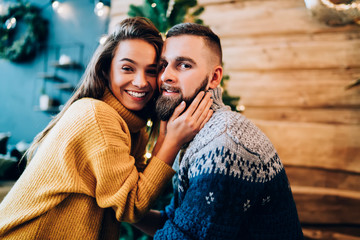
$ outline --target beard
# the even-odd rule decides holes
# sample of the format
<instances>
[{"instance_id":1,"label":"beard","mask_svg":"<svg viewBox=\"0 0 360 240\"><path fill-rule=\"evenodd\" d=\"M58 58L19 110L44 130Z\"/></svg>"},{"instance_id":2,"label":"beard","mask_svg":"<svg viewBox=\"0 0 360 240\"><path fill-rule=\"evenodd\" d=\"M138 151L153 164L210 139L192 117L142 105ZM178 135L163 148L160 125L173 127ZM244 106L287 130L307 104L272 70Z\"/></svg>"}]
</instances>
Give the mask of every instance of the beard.
<instances>
[{"instance_id":1,"label":"beard","mask_svg":"<svg viewBox=\"0 0 360 240\"><path fill-rule=\"evenodd\" d=\"M184 97L183 94L179 88L172 87L165 83L161 86L161 89L165 89L177 92L180 94L176 97L171 97L160 95L156 102L156 106L155 110L157 115L160 120L167 121L171 117L174 112L175 108L183 101L185 101L186 105L185 111L189 106L200 91L202 91L206 90L206 87L208 83L208 77L207 75L203 81L202 81L200 85L195 91L193 95L189 97Z\"/></svg>"}]
</instances>

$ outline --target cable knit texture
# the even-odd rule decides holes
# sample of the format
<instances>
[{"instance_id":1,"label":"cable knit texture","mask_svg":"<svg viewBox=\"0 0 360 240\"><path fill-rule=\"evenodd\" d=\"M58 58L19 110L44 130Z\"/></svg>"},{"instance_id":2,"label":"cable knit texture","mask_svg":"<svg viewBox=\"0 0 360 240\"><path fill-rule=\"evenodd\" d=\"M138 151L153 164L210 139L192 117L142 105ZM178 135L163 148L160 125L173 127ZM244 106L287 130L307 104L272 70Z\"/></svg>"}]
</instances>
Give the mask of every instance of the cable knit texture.
<instances>
[{"instance_id":1,"label":"cable knit texture","mask_svg":"<svg viewBox=\"0 0 360 240\"><path fill-rule=\"evenodd\" d=\"M170 204L162 214L165 219L165 226L157 232L154 239L218 239L281 240L303 239L303 236L291 190L285 171L277 153L270 141L257 127L241 114L231 111L229 107L224 105L221 99L221 89L212 90L214 102L212 107L215 112L209 121L188 146L181 150L174 165L177 170L177 174L174 178L174 196Z\"/></svg>"},{"instance_id":2,"label":"cable knit texture","mask_svg":"<svg viewBox=\"0 0 360 240\"><path fill-rule=\"evenodd\" d=\"M102 101L89 98L85 98L77 101L69 108L61 119L49 133L25 171L4 199L0 205L0 239L119 239L119 221L135 222L147 209L149 205L158 195L161 190L174 174L173 169L154 156L142 172L135 166L136 162L142 162L147 138L144 127L145 121L129 111L107 90Z\"/></svg>"}]
</instances>

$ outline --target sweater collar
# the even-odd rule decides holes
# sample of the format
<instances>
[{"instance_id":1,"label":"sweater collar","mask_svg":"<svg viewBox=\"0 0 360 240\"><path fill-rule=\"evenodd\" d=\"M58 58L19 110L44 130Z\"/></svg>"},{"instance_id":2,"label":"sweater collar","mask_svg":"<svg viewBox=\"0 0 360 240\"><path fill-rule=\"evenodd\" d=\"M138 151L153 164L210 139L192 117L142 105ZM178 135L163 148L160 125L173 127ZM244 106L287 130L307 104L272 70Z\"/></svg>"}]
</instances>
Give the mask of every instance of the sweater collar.
<instances>
[{"instance_id":1,"label":"sweater collar","mask_svg":"<svg viewBox=\"0 0 360 240\"><path fill-rule=\"evenodd\" d=\"M212 104L211 108L214 112L215 111L225 106L225 105L222 100L222 89L220 87L216 87L218 88L212 89L207 90L212 93L213 104Z\"/></svg>"},{"instance_id":2,"label":"sweater collar","mask_svg":"<svg viewBox=\"0 0 360 240\"><path fill-rule=\"evenodd\" d=\"M138 116L133 112L129 110L125 107L122 104L112 93L107 87L106 89L103 97L103 101L115 109L124 120L129 128L130 132L134 132L135 133L137 132L146 125L146 120L143 119Z\"/></svg>"}]
</instances>

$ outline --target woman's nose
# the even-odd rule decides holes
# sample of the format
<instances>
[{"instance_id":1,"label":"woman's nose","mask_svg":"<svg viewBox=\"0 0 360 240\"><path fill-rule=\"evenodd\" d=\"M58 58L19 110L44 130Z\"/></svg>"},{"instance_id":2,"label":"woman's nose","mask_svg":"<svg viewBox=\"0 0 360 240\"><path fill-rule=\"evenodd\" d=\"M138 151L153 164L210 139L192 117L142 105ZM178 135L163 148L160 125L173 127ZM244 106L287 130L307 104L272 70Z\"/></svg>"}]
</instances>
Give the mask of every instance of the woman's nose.
<instances>
[{"instance_id":1,"label":"woman's nose","mask_svg":"<svg viewBox=\"0 0 360 240\"><path fill-rule=\"evenodd\" d=\"M133 81L132 82L133 85L139 88L143 88L147 86L146 74L141 72L141 73L136 74L136 75Z\"/></svg>"}]
</instances>

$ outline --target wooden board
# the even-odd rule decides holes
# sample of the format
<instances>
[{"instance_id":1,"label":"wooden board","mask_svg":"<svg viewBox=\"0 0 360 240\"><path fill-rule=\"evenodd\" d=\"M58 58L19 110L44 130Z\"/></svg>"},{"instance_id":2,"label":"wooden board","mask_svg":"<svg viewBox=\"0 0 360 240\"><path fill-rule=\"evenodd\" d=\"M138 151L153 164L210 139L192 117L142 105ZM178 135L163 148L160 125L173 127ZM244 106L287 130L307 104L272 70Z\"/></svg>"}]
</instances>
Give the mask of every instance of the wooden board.
<instances>
[{"instance_id":1,"label":"wooden board","mask_svg":"<svg viewBox=\"0 0 360 240\"><path fill-rule=\"evenodd\" d=\"M355 88L347 90L344 88L360 77L360 68L354 69L322 69L306 70L260 71L242 71L238 70L229 73L230 79L227 83L226 89L228 90L229 94L241 97L241 103L249 107L300 107L304 108L335 107L360 108L360 88Z\"/></svg>"},{"instance_id":2,"label":"wooden board","mask_svg":"<svg viewBox=\"0 0 360 240\"><path fill-rule=\"evenodd\" d=\"M275 107L271 106L265 107L258 107L248 106L243 113L246 116L251 119L257 119L262 120L295 122L316 123L335 124L356 125L360 125L360 109L346 108L302 108L280 107Z\"/></svg>"},{"instance_id":3,"label":"wooden board","mask_svg":"<svg viewBox=\"0 0 360 240\"><path fill-rule=\"evenodd\" d=\"M277 150L282 161L286 165L305 167L314 167L326 169L341 170L360 173L360 125L339 125L327 124L305 123L286 122L276 121L254 120L255 124L267 135L274 145Z\"/></svg>"},{"instance_id":4,"label":"wooden board","mask_svg":"<svg viewBox=\"0 0 360 240\"><path fill-rule=\"evenodd\" d=\"M285 165L285 169L290 182L291 186L316 187L321 188L328 188L332 189L353 191L360 192L360 174L350 171L346 171L335 169L327 169L308 167Z\"/></svg>"},{"instance_id":5,"label":"wooden board","mask_svg":"<svg viewBox=\"0 0 360 240\"><path fill-rule=\"evenodd\" d=\"M226 38L222 39L223 49L223 60L227 70L276 70L299 69L326 69L339 68L343 69L360 67L360 32L350 32L345 34L331 33L316 34L317 38L310 34L303 34L287 36L268 36L256 39L246 38Z\"/></svg>"},{"instance_id":6,"label":"wooden board","mask_svg":"<svg viewBox=\"0 0 360 240\"><path fill-rule=\"evenodd\" d=\"M360 201L360 192L340 190L327 188L292 186L292 189L298 212L301 223L312 224L355 224L360 225L360 213L359 209Z\"/></svg>"},{"instance_id":7,"label":"wooden board","mask_svg":"<svg viewBox=\"0 0 360 240\"><path fill-rule=\"evenodd\" d=\"M303 228L303 232L305 239L306 240L360 240L360 227L355 225L349 226L339 224L337 225L331 224L333 225L325 225L321 224L317 225L308 225L304 224Z\"/></svg>"},{"instance_id":8,"label":"wooden board","mask_svg":"<svg viewBox=\"0 0 360 240\"><path fill-rule=\"evenodd\" d=\"M240 2L228 3L220 5L212 5L206 6L204 13L201 16L205 23L212 27L214 31L218 33L221 37L234 36L265 35L277 33L309 33L321 31L325 31L330 28L316 21L311 16L305 7L305 3L302 1L242 1Z\"/></svg>"}]
</instances>

